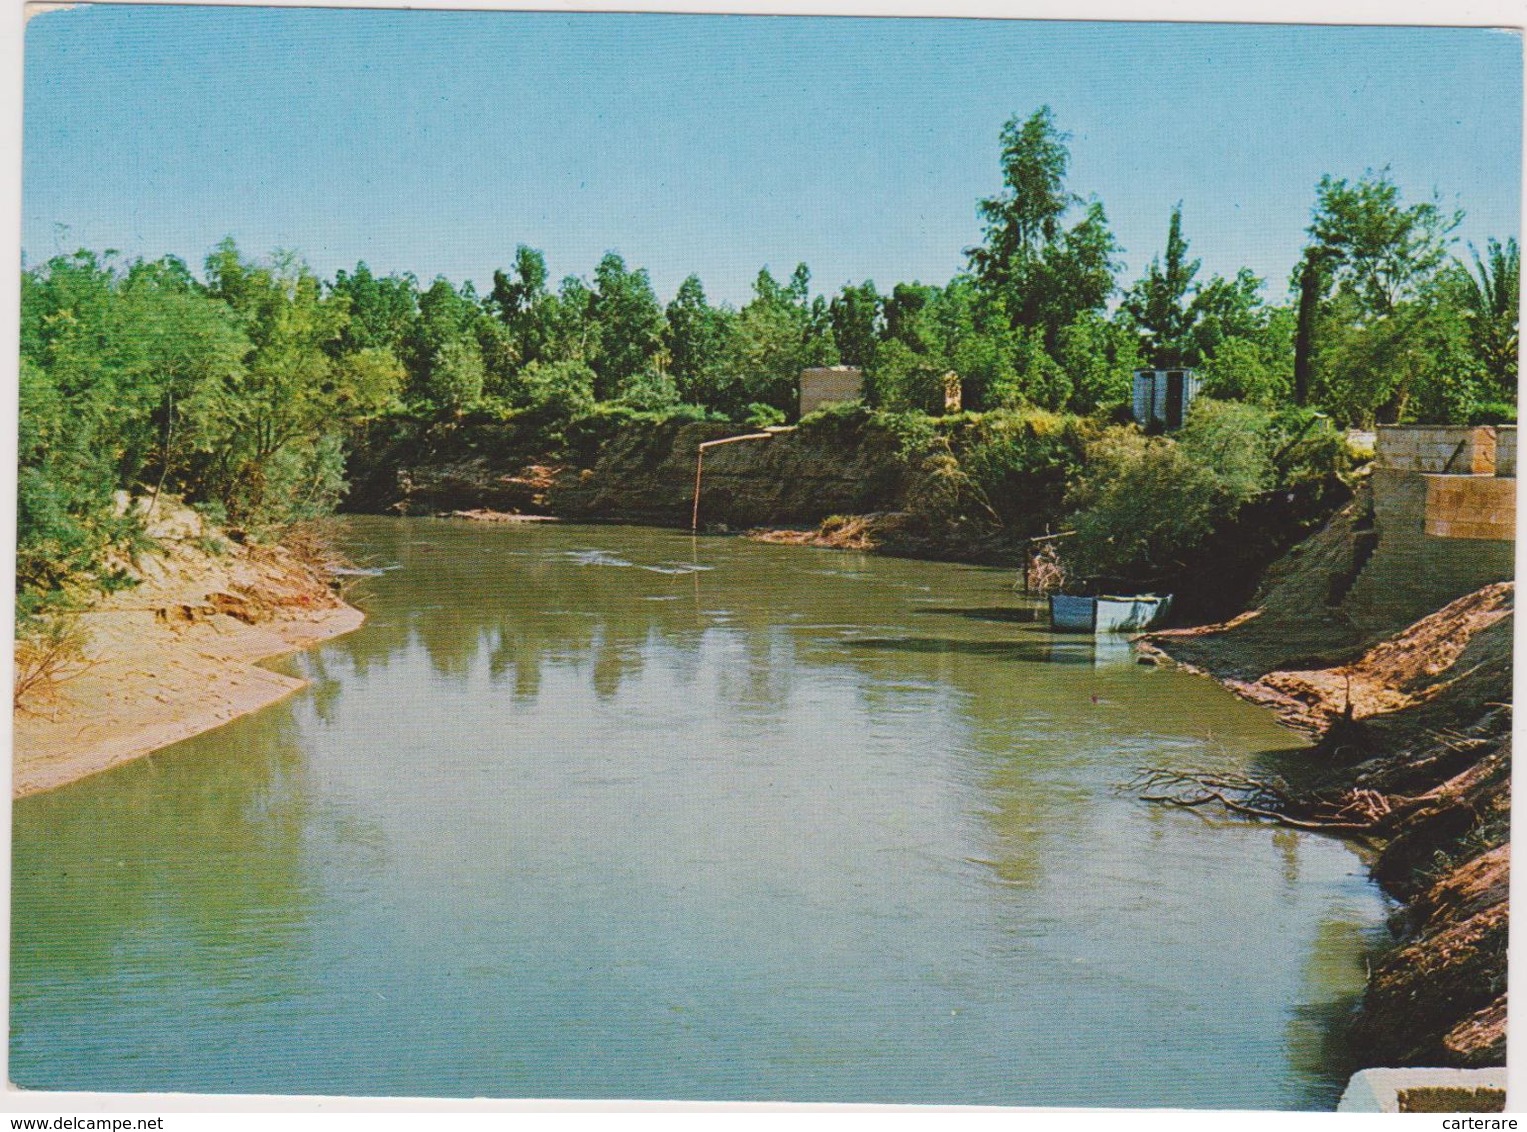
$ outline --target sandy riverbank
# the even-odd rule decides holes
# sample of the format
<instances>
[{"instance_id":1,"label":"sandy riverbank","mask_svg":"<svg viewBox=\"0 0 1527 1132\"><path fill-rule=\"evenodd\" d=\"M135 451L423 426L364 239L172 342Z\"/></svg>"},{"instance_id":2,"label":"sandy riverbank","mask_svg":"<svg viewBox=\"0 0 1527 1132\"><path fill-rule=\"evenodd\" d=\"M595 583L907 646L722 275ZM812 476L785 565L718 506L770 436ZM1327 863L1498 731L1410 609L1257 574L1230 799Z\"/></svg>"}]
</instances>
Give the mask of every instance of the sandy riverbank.
<instances>
[{"instance_id":1,"label":"sandy riverbank","mask_svg":"<svg viewBox=\"0 0 1527 1132\"><path fill-rule=\"evenodd\" d=\"M271 704L304 686L304 681L259 667L256 662L301 649L360 627L365 614L340 600L323 569L285 549L225 544L222 554L209 551L211 535L192 512L175 510L150 528L164 549L133 564L140 584L107 597L79 616L87 659L53 689L26 698L14 716L12 779L14 798L51 790L127 762Z\"/></svg>"}]
</instances>

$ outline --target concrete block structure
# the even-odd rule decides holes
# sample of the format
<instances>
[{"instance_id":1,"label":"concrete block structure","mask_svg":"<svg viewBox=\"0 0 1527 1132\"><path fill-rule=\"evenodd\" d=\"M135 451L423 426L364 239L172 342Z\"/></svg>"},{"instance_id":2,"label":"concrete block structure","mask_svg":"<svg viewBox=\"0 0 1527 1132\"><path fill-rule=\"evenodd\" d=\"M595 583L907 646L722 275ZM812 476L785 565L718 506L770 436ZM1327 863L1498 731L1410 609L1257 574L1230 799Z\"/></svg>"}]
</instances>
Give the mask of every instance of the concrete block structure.
<instances>
[{"instance_id":1,"label":"concrete block structure","mask_svg":"<svg viewBox=\"0 0 1527 1132\"><path fill-rule=\"evenodd\" d=\"M1417 610L1431 611L1484 585L1514 577L1515 499L1515 430L1490 427L1381 426L1377 431L1376 460L1371 476L1373 552L1341 604L1356 625L1370 632L1387 634L1414 621ZM1504 462L1509 474L1498 474Z\"/></svg>"},{"instance_id":2,"label":"concrete block structure","mask_svg":"<svg viewBox=\"0 0 1527 1132\"><path fill-rule=\"evenodd\" d=\"M1371 1068L1357 1072L1350 1080L1337 1106L1337 1112L1396 1113L1408 1111L1504 1111L1507 1083L1506 1068L1480 1069L1432 1068ZM1409 1106L1407 1094L1449 1092L1460 1094L1459 1098L1479 1102L1481 1094L1491 1095L1492 1101L1489 1108L1423 1109Z\"/></svg>"},{"instance_id":3,"label":"concrete block structure","mask_svg":"<svg viewBox=\"0 0 1527 1132\"><path fill-rule=\"evenodd\" d=\"M1515 426L1497 426L1496 431L1496 464L1495 475L1502 477L1515 477L1516 471L1517 430Z\"/></svg>"},{"instance_id":4,"label":"concrete block structure","mask_svg":"<svg viewBox=\"0 0 1527 1132\"><path fill-rule=\"evenodd\" d=\"M859 401L863 399L863 371L860 367L835 366L805 369L801 372L799 386L799 415L804 416L827 404Z\"/></svg>"},{"instance_id":5,"label":"concrete block structure","mask_svg":"<svg viewBox=\"0 0 1527 1132\"><path fill-rule=\"evenodd\" d=\"M960 376L951 370L942 376L943 410L945 415L961 413L962 409L962 382Z\"/></svg>"},{"instance_id":6,"label":"concrete block structure","mask_svg":"<svg viewBox=\"0 0 1527 1132\"><path fill-rule=\"evenodd\" d=\"M1456 476L1428 475L1425 509L1425 533L1430 536L1451 539L1515 540L1515 479L1495 476Z\"/></svg>"},{"instance_id":7,"label":"concrete block structure","mask_svg":"<svg viewBox=\"0 0 1527 1132\"><path fill-rule=\"evenodd\" d=\"M1496 469L1497 428L1489 426L1468 427L1456 426L1406 426L1381 426L1376 431L1376 467L1392 470L1441 474L1495 475Z\"/></svg>"}]
</instances>

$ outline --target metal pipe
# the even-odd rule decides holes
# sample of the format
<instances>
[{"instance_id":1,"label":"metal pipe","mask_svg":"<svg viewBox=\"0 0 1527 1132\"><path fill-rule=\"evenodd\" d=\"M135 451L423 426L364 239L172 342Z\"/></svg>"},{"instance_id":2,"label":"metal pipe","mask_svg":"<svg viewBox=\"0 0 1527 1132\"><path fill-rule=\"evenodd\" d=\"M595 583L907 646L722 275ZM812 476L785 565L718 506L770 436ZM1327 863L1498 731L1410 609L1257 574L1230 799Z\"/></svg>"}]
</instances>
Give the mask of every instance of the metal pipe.
<instances>
[{"instance_id":1,"label":"metal pipe","mask_svg":"<svg viewBox=\"0 0 1527 1132\"><path fill-rule=\"evenodd\" d=\"M692 514L692 532L697 532L700 502L704 449L719 445L757 439L771 439L776 433L771 431L737 436L702 442L698 445L695 482L695 489Z\"/></svg>"}]
</instances>

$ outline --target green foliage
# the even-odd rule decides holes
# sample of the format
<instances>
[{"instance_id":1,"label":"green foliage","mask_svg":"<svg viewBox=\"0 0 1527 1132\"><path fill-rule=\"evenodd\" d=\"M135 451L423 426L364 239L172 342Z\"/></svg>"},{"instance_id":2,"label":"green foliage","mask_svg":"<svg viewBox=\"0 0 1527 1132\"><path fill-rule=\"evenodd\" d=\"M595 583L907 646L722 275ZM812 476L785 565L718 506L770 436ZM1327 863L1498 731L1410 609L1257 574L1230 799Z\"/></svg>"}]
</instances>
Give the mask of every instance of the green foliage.
<instances>
[{"instance_id":1,"label":"green foliage","mask_svg":"<svg viewBox=\"0 0 1527 1132\"><path fill-rule=\"evenodd\" d=\"M876 411L872 417L873 422L894 439L898 453L906 457L915 457L941 447L947 449L947 443L941 441L939 430L934 420L922 412L898 412Z\"/></svg>"},{"instance_id":2,"label":"green foliage","mask_svg":"<svg viewBox=\"0 0 1527 1132\"><path fill-rule=\"evenodd\" d=\"M868 391L873 405L892 412L916 411L930 414L942 411L944 392L943 375L946 371L935 355L916 352L900 338L892 338L881 345L876 353L874 366L867 374Z\"/></svg>"},{"instance_id":3,"label":"green foliage","mask_svg":"<svg viewBox=\"0 0 1527 1132\"><path fill-rule=\"evenodd\" d=\"M1046 524L1058 519L1066 487L1080 469L1087 434L1079 418L1035 409L991 412L973 418L955 437L955 449L960 463L1003 523L1025 535L1040 533Z\"/></svg>"},{"instance_id":4,"label":"green foliage","mask_svg":"<svg viewBox=\"0 0 1527 1132\"><path fill-rule=\"evenodd\" d=\"M669 359L669 367L679 396L685 401L715 405L726 404L729 400L724 364L725 353L734 313L728 310L709 306L700 278L692 274L685 279L666 311L667 322L664 340Z\"/></svg>"},{"instance_id":5,"label":"green foliage","mask_svg":"<svg viewBox=\"0 0 1527 1132\"><path fill-rule=\"evenodd\" d=\"M1139 340L1132 327L1120 321L1106 319L1097 311L1085 311L1060 331L1055 358L1071 389L1067 402L1070 409L1082 413L1095 411L1099 407L1126 400L1131 396L1131 374L1140 365Z\"/></svg>"},{"instance_id":6,"label":"green foliage","mask_svg":"<svg viewBox=\"0 0 1527 1132\"><path fill-rule=\"evenodd\" d=\"M829 318L833 338L838 348L842 364L867 368L874 363L883 327L882 312L882 300L873 282L868 280L861 285L846 284L829 305Z\"/></svg>"},{"instance_id":7,"label":"green foliage","mask_svg":"<svg viewBox=\"0 0 1527 1132\"><path fill-rule=\"evenodd\" d=\"M1126 296L1123 305L1141 330L1143 354L1156 369L1191 364L1189 334L1193 317L1188 305L1191 297L1190 288L1202 261L1187 259L1188 243L1181 233L1182 205L1180 201L1174 207L1170 217L1164 264L1158 259L1153 259L1147 273Z\"/></svg>"},{"instance_id":8,"label":"green foliage","mask_svg":"<svg viewBox=\"0 0 1527 1132\"><path fill-rule=\"evenodd\" d=\"M804 264L798 266L789 284L782 287L765 267L754 282L754 297L733 319L721 368L736 379L727 391L728 397L715 406L739 417L748 403L764 403L790 414L795 409L800 371L811 366L836 364L838 355L824 303L814 310L806 296L809 274Z\"/></svg>"},{"instance_id":9,"label":"green foliage","mask_svg":"<svg viewBox=\"0 0 1527 1132\"><path fill-rule=\"evenodd\" d=\"M663 310L656 297L645 269L629 270L620 256L612 252L606 254L595 269L595 288L589 302L588 312L597 346L589 363L595 374L595 396L601 400L615 400L626 396L632 386L640 384L662 346Z\"/></svg>"},{"instance_id":10,"label":"green foliage","mask_svg":"<svg viewBox=\"0 0 1527 1132\"><path fill-rule=\"evenodd\" d=\"M76 423L74 407L45 370L23 356L19 372L17 547L18 614L23 617L38 612L44 605L69 600L71 590L101 569L111 548L131 536L131 523L114 515L112 498L117 478L107 451L93 441L99 426L85 417Z\"/></svg>"},{"instance_id":11,"label":"green foliage","mask_svg":"<svg viewBox=\"0 0 1527 1132\"><path fill-rule=\"evenodd\" d=\"M1183 427L1177 435L1177 442L1185 455L1196 463L1211 470L1227 507L1237 506L1273 486L1274 420L1268 412L1255 406L1200 397L1194 404Z\"/></svg>"},{"instance_id":12,"label":"green foliage","mask_svg":"<svg viewBox=\"0 0 1527 1132\"><path fill-rule=\"evenodd\" d=\"M469 338L459 338L446 342L437 349L433 358L424 392L431 402L442 409L451 412L461 412L476 404L484 390L484 368L482 354L476 342Z\"/></svg>"},{"instance_id":13,"label":"green foliage","mask_svg":"<svg viewBox=\"0 0 1527 1132\"><path fill-rule=\"evenodd\" d=\"M1503 303L1516 286L1510 248L1500 246L1490 267L1476 257L1479 276L1470 275L1448 253L1462 212L1445 213L1434 200L1407 206L1387 171L1368 171L1356 184L1327 176L1320 183L1310 230L1311 242L1300 277L1304 317L1301 359L1312 373L1310 394L1344 421L1357 424L1411 420L1463 421L1484 401L1494 399L1509 366L1497 348L1515 332L1515 301L1507 312ZM1496 269L1509 273L1513 282L1496 278Z\"/></svg>"},{"instance_id":14,"label":"green foliage","mask_svg":"<svg viewBox=\"0 0 1527 1132\"><path fill-rule=\"evenodd\" d=\"M1221 343L1236 338L1259 343L1271 364L1280 351L1286 354L1291 345L1292 327L1285 312L1281 315L1265 305L1261 296L1265 282L1243 267L1231 280L1215 275L1194 294L1189 307L1185 343L1182 350L1183 364L1200 365L1220 348ZM1291 369L1291 355L1286 364Z\"/></svg>"},{"instance_id":15,"label":"green foliage","mask_svg":"<svg viewBox=\"0 0 1527 1132\"><path fill-rule=\"evenodd\" d=\"M680 402L680 395L673 377L669 375L648 370L634 375L625 382L622 394L615 402L645 412L660 412L677 406Z\"/></svg>"},{"instance_id":16,"label":"green foliage","mask_svg":"<svg viewBox=\"0 0 1527 1132\"><path fill-rule=\"evenodd\" d=\"M764 428L782 425L786 420L785 414L774 406L760 403L752 403L747 408L744 422L755 428Z\"/></svg>"},{"instance_id":17,"label":"green foliage","mask_svg":"<svg viewBox=\"0 0 1527 1132\"><path fill-rule=\"evenodd\" d=\"M1117 584L1147 587L1171 578L1219 527L1233 519L1240 507L1274 485L1277 432L1272 415L1253 406L1199 399L1178 438L1147 436L1134 426L1110 427L1087 447L1085 463L1067 498L1076 534L1063 549L1069 576L1104 588Z\"/></svg>"},{"instance_id":18,"label":"green foliage","mask_svg":"<svg viewBox=\"0 0 1527 1132\"><path fill-rule=\"evenodd\" d=\"M385 349L397 356L404 351L419 310L417 283L412 276L374 277L365 263L360 261L352 274L339 270L332 286L333 292L348 299L350 319L339 338L339 349L345 353L370 349Z\"/></svg>"},{"instance_id":19,"label":"green foliage","mask_svg":"<svg viewBox=\"0 0 1527 1132\"><path fill-rule=\"evenodd\" d=\"M1485 396L1514 404L1518 380L1518 314L1520 303L1520 251L1516 239L1508 238L1503 244L1491 237L1484 258L1472 247L1473 271L1461 268L1454 276L1458 303L1468 321L1468 332L1471 351L1482 372Z\"/></svg>"},{"instance_id":20,"label":"green foliage","mask_svg":"<svg viewBox=\"0 0 1527 1132\"><path fill-rule=\"evenodd\" d=\"M227 239L205 261L202 281L174 257L128 264L83 251L22 272L17 581L24 611L112 581L112 561L142 533L116 497L175 491L200 508L256 531L331 507L344 490L345 445L361 438L363 482L384 481L383 455L470 443L527 459L593 449L619 422L667 427L719 417L761 428L794 415L802 369L841 362L865 369L869 405L830 409L801 423L825 443L856 443L875 428L912 464L927 461L925 504L940 497L969 522L1026 530L1058 519L1067 477L1080 476L1071 504L1090 533L1074 545L1099 576L1142 576L1167 569L1261 484L1313 481L1344 470L1339 425L1394 421L1478 422L1515 420L1520 256L1516 239L1491 240L1465 264L1450 253L1460 213L1406 202L1387 171L1319 182L1305 252L1292 278L1298 304L1270 305L1250 270L1201 281L1175 206L1163 250L1110 317L1118 253L1102 204L1068 188L1069 140L1045 106L1001 130L1001 190L978 203L984 241L967 252L970 269L941 286L900 281L884 293L870 280L813 297L804 263L781 282L763 268L743 308L710 305L699 277L689 276L665 309L644 272L607 253L587 280L569 275L552 294L543 253L522 244L482 298L469 283L374 275L364 262L324 283L289 253L252 262ZM1091 440L1095 460L1081 455L1091 433L1067 413L1124 419L1131 371L1144 362L1198 367L1206 397L1177 438L1157 441L1120 429ZM940 420L947 374L959 376L966 415Z\"/></svg>"},{"instance_id":21,"label":"green foliage","mask_svg":"<svg viewBox=\"0 0 1527 1132\"><path fill-rule=\"evenodd\" d=\"M972 270L988 295L1002 301L1013 327L1040 328L1047 348L1053 347L1061 328L1086 311L1101 310L1114 289L1115 255L1119 248L1110 231L1101 202L1085 202L1065 187L1070 157L1066 144L1070 137L1057 129L1051 109L1045 105L1025 120L1009 119L1002 132L1003 193L981 201L977 207L985 225L985 243L967 250ZM1087 204L1081 219L1069 229L1062 222L1073 205Z\"/></svg>"},{"instance_id":22,"label":"green foliage","mask_svg":"<svg viewBox=\"0 0 1527 1132\"><path fill-rule=\"evenodd\" d=\"M1347 479L1354 468L1353 452L1344 430L1337 427L1325 413L1300 407L1285 407L1273 413L1267 436L1274 449L1271 457L1276 489L1295 488L1308 484L1329 483L1334 479Z\"/></svg>"},{"instance_id":23,"label":"green foliage","mask_svg":"<svg viewBox=\"0 0 1527 1132\"><path fill-rule=\"evenodd\" d=\"M1245 338L1231 337L1220 341L1199 368L1202 393L1207 396L1225 400L1235 400L1270 406L1286 402L1290 391L1289 375L1275 369L1266 356L1267 352L1260 343Z\"/></svg>"},{"instance_id":24,"label":"green foliage","mask_svg":"<svg viewBox=\"0 0 1527 1132\"><path fill-rule=\"evenodd\" d=\"M1451 234L1462 220L1462 212L1444 213L1435 200L1404 207L1401 193L1386 169L1376 173L1371 169L1355 183L1327 175L1320 180L1310 234L1325 263L1328 285L1357 299L1365 313L1384 315L1406 300L1415 298L1433 276L1447 264Z\"/></svg>"},{"instance_id":25,"label":"green foliage","mask_svg":"<svg viewBox=\"0 0 1527 1132\"><path fill-rule=\"evenodd\" d=\"M543 357L547 347L552 300L547 291L548 273L543 253L524 244L516 247L515 263L512 277L500 270L494 272L494 284L488 300L509 332L514 360L518 365L526 365Z\"/></svg>"},{"instance_id":26,"label":"green foliage","mask_svg":"<svg viewBox=\"0 0 1527 1132\"><path fill-rule=\"evenodd\" d=\"M594 406L595 375L587 365L579 361L566 360L554 362L533 361L520 372L518 380L520 401L530 407L559 407L569 415L586 411Z\"/></svg>"},{"instance_id":27,"label":"green foliage","mask_svg":"<svg viewBox=\"0 0 1527 1132\"><path fill-rule=\"evenodd\" d=\"M1338 295L1328 303L1321 319L1315 359L1314 399L1343 421L1358 425L1409 420L1456 422L1467 420L1476 404L1483 400L1484 373L1470 350L1468 323L1460 311L1435 289L1416 299L1399 305L1383 318L1366 318L1352 310L1356 300L1351 295Z\"/></svg>"},{"instance_id":28,"label":"green foliage","mask_svg":"<svg viewBox=\"0 0 1527 1132\"><path fill-rule=\"evenodd\" d=\"M1057 412L1071 402L1074 389L1071 377L1045 346L1042 330L1029 328L1019 332L1016 355L1017 383L1020 399L1007 402L1003 407L1015 407L1021 403Z\"/></svg>"},{"instance_id":29,"label":"green foliage","mask_svg":"<svg viewBox=\"0 0 1527 1132\"><path fill-rule=\"evenodd\" d=\"M1071 521L1076 534L1064 548L1067 573L1073 585L1086 578L1105 586L1117 580L1148 585L1180 568L1186 555L1207 537L1222 514L1219 508L1222 497L1212 471L1194 462L1172 438L1148 437L1132 426L1110 428L1088 448L1085 468L1067 498L1075 513Z\"/></svg>"}]
</instances>

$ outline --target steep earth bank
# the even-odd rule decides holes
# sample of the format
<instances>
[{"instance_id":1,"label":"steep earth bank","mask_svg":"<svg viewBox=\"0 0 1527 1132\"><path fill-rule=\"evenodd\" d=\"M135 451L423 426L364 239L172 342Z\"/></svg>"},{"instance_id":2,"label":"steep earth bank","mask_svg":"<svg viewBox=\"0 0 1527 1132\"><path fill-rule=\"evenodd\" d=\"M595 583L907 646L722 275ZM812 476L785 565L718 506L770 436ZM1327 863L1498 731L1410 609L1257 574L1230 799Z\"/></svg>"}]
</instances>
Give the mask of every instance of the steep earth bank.
<instances>
[{"instance_id":1,"label":"steep earth bank","mask_svg":"<svg viewBox=\"0 0 1527 1132\"><path fill-rule=\"evenodd\" d=\"M400 437L364 440L351 462L352 490L344 509L359 513L454 514L476 511L549 515L587 521L621 521L688 529L694 516L697 455L701 444L746 435L751 431L735 424L669 420L625 425L564 438L564 459L554 462L536 454L535 439L511 425L466 422L436 426ZM706 448L700 487L699 524L704 532L738 532L758 528L790 528L780 540L802 542L817 524L842 516L874 531L864 548L908 556L1015 564L1021 559L1022 532L994 523L977 502L961 496L953 457L911 456L887 423L863 412L823 414L796 427Z\"/></svg>"},{"instance_id":2,"label":"steep earth bank","mask_svg":"<svg viewBox=\"0 0 1527 1132\"><path fill-rule=\"evenodd\" d=\"M122 566L138 583L106 597L77 615L74 627L84 654L22 698L13 715L13 798L46 791L121 764L275 702L304 686L304 681L257 666L257 661L305 647L360 627L365 615L341 601L333 586L333 574L311 550L236 544L206 526L195 512L161 504L146 530L160 548Z\"/></svg>"},{"instance_id":3,"label":"steep earth bank","mask_svg":"<svg viewBox=\"0 0 1527 1132\"><path fill-rule=\"evenodd\" d=\"M522 513L689 528L694 516L697 455L705 447L698 514L701 531L744 532L767 541L874 551L899 556L1017 566L1024 562L1029 537L1050 531L1063 518L1068 457L1080 458L1080 440L1052 421L1043 428L973 453L989 440L977 418L944 420L936 432L910 437L897 433L907 422L863 411L839 410L809 417L797 427L750 435L739 425L679 420L585 420L537 434L520 419L398 423L396 430L362 438L351 461L347 511L402 514ZM1266 564L1303 539L1351 496L1349 486L1333 475L1256 499L1213 535L1182 569L1193 584L1178 587L1177 609L1188 619L1209 620L1245 606ZM1013 466L993 469L991 452L1001 450ZM558 459L537 455L560 443ZM961 461L983 466L979 475Z\"/></svg>"},{"instance_id":4,"label":"steep earth bank","mask_svg":"<svg viewBox=\"0 0 1527 1132\"><path fill-rule=\"evenodd\" d=\"M1514 583L1487 585L1417 619L1398 633L1376 634L1356 621L1342 601L1373 548L1364 547L1361 498L1271 569L1253 610L1226 624L1152 634L1141 647L1218 677L1238 693L1275 708L1286 721L1320 737L1309 757L1263 770L1268 796L1285 819L1363 839L1376 849L1372 875L1402 906L1393 919L1394 946L1377 959L1350 1033L1363 1065L1504 1065L1508 902L1510 753Z\"/></svg>"}]
</instances>

